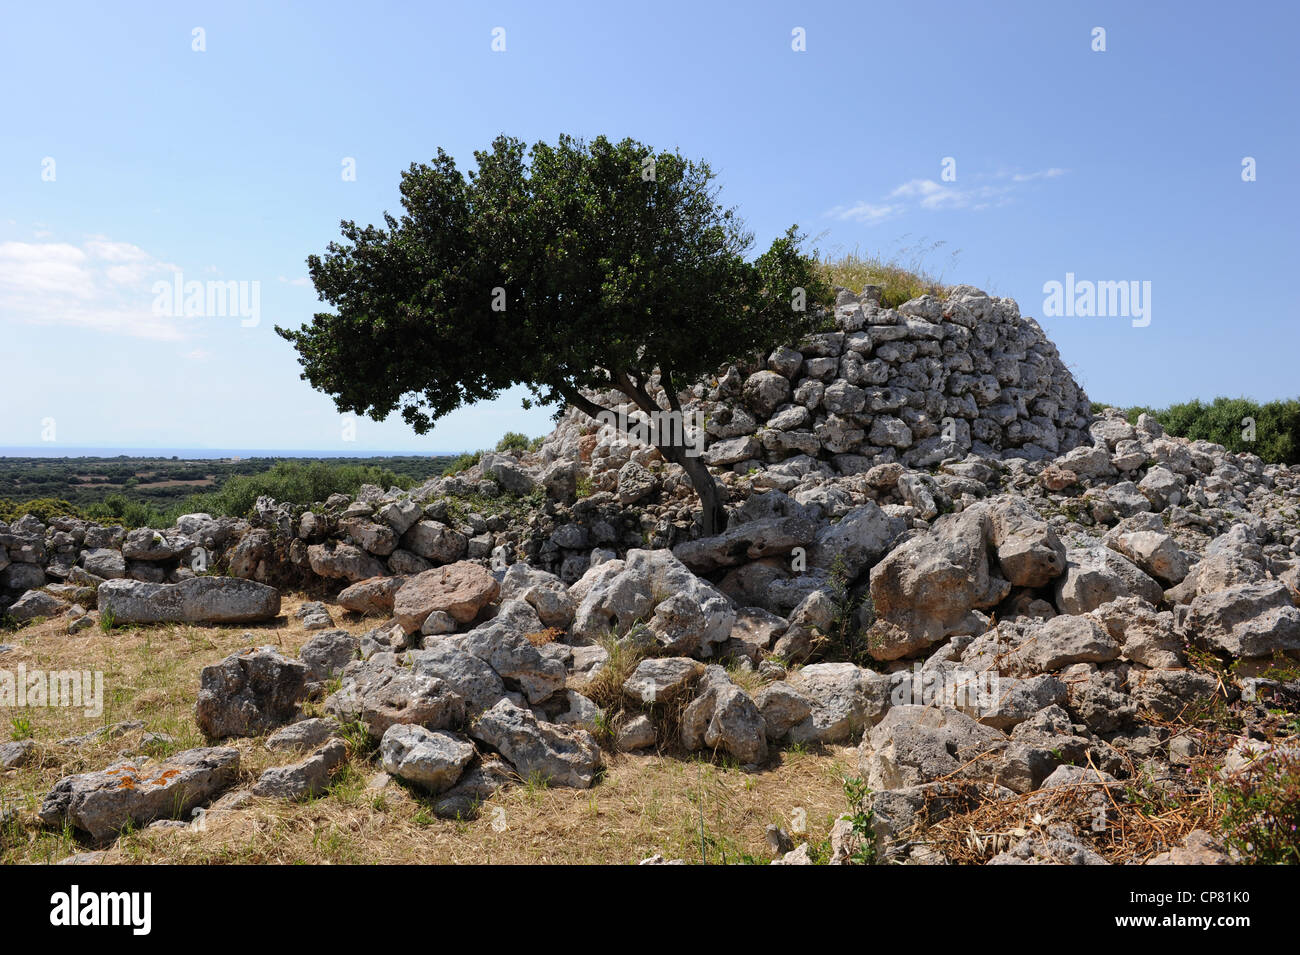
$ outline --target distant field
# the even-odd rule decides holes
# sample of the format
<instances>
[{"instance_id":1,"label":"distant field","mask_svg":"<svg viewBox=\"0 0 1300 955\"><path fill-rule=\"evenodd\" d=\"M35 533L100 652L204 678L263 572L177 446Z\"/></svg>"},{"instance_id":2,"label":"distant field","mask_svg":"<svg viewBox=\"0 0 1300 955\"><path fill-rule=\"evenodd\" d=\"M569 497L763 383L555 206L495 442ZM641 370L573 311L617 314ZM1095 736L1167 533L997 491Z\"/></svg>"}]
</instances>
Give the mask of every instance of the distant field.
<instances>
[{"instance_id":1,"label":"distant field","mask_svg":"<svg viewBox=\"0 0 1300 955\"><path fill-rule=\"evenodd\" d=\"M410 487L443 473L456 458L452 456L411 456L378 457L198 459L135 457L88 458L0 457L0 520L12 520L28 509L45 518L58 511L114 520L131 525L164 526L178 514L197 510L242 516L261 492L293 503L309 503L339 491L351 494L363 483Z\"/></svg>"}]
</instances>

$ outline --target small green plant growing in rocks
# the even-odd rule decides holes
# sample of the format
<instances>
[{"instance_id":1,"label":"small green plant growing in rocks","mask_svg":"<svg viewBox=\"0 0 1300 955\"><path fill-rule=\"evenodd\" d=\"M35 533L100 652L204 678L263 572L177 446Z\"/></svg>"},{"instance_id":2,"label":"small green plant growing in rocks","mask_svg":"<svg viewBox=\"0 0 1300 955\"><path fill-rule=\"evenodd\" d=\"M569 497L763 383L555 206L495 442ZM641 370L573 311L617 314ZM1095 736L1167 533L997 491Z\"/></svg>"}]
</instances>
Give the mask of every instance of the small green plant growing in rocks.
<instances>
[{"instance_id":1,"label":"small green plant growing in rocks","mask_svg":"<svg viewBox=\"0 0 1300 955\"><path fill-rule=\"evenodd\" d=\"M1227 845L1255 864L1300 864L1300 758L1294 751L1278 747L1262 756L1246 768L1233 774L1213 788L1215 801L1222 809L1221 826Z\"/></svg>"},{"instance_id":2,"label":"small green plant growing in rocks","mask_svg":"<svg viewBox=\"0 0 1300 955\"><path fill-rule=\"evenodd\" d=\"M11 736L13 740L18 741L32 738L33 734L33 727L30 719L26 716L18 716L11 718Z\"/></svg>"},{"instance_id":3,"label":"small green plant growing in rocks","mask_svg":"<svg viewBox=\"0 0 1300 955\"><path fill-rule=\"evenodd\" d=\"M110 633L113 629L116 623L116 618L114 613L111 608L107 607L99 612L99 623L101 631L106 634Z\"/></svg>"},{"instance_id":4,"label":"small green plant growing in rocks","mask_svg":"<svg viewBox=\"0 0 1300 955\"><path fill-rule=\"evenodd\" d=\"M875 864L875 835L872 826L873 813L869 806L870 789L861 777L845 777L843 784L845 796L850 808L849 818L856 846L849 859L855 864L870 865Z\"/></svg>"},{"instance_id":5,"label":"small green plant growing in rocks","mask_svg":"<svg viewBox=\"0 0 1300 955\"><path fill-rule=\"evenodd\" d=\"M859 665L865 665L870 662L867 642L864 632L857 625L855 618L864 602L870 599L867 593L856 599L851 594L851 580L846 562L842 554L833 559L829 572L828 585L834 609L834 615L829 628L830 632L824 635L829 642L829 651L834 655Z\"/></svg>"}]
</instances>

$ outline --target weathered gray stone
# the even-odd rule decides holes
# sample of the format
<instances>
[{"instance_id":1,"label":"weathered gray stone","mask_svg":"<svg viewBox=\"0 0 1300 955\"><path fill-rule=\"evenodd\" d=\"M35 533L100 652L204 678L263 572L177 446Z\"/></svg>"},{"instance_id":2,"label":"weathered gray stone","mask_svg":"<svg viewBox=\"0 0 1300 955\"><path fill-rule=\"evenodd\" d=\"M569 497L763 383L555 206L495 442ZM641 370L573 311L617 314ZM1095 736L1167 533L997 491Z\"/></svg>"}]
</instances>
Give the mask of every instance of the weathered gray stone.
<instances>
[{"instance_id":1,"label":"weathered gray stone","mask_svg":"<svg viewBox=\"0 0 1300 955\"><path fill-rule=\"evenodd\" d=\"M253 581L230 577L199 576L173 584L158 584L127 580L109 580L98 587L98 609L101 615L109 611L116 623L150 623L173 622L198 623L229 623L254 622L274 619L280 612L280 594L275 588Z\"/></svg>"},{"instance_id":2,"label":"weathered gray stone","mask_svg":"<svg viewBox=\"0 0 1300 955\"><path fill-rule=\"evenodd\" d=\"M495 749L511 763L522 778L539 778L552 785L586 789L592 785L603 765L599 747L588 731L539 721L531 712L516 706L508 700L501 700L471 725L469 733L474 739Z\"/></svg>"},{"instance_id":3,"label":"weathered gray stone","mask_svg":"<svg viewBox=\"0 0 1300 955\"><path fill-rule=\"evenodd\" d=\"M337 596L336 602L347 610L367 615L387 616L392 614L395 596L405 581L400 577L379 576L359 581L343 589Z\"/></svg>"},{"instance_id":4,"label":"weathered gray stone","mask_svg":"<svg viewBox=\"0 0 1300 955\"><path fill-rule=\"evenodd\" d=\"M681 719L681 736L683 745L689 750L707 749L726 752L744 764L758 764L767 757L766 728L762 714L749 696L731 681L723 668L715 665L708 667L697 688L697 695L685 709Z\"/></svg>"},{"instance_id":5,"label":"weathered gray stone","mask_svg":"<svg viewBox=\"0 0 1300 955\"><path fill-rule=\"evenodd\" d=\"M96 840L105 840L129 824L143 827L156 819L177 816L183 817L193 808L204 803L236 780L239 767L239 751L229 746L185 751L161 761L129 761L115 764L106 770L63 777L43 799L38 815L44 825L59 826L65 823L88 833Z\"/></svg>"},{"instance_id":6,"label":"weathered gray stone","mask_svg":"<svg viewBox=\"0 0 1300 955\"><path fill-rule=\"evenodd\" d=\"M392 775L416 784L432 792L439 793L449 789L458 782L466 765L474 758L474 746L462 738L447 732L431 731L420 725L392 725L384 734L379 748L384 769Z\"/></svg>"},{"instance_id":7,"label":"weathered gray stone","mask_svg":"<svg viewBox=\"0 0 1300 955\"><path fill-rule=\"evenodd\" d=\"M325 718L311 718L287 725L270 735L266 741L266 748L273 751L287 751L313 749L321 745L331 738L339 734L340 726L336 720Z\"/></svg>"},{"instance_id":8,"label":"weathered gray stone","mask_svg":"<svg viewBox=\"0 0 1300 955\"><path fill-rule=\"evenodd\" d=\"M346 761L346 746L342 739L333 739L323 745L305 759L292 765L269 768L262 773L252 791L257 796L290 800L301 800L318 796L328 788L331 774Z\"/></svg>"},{"instance_id":9,"label":"weathered gray stone","mask_svg":"<svg viewBox=\"0 0 1300 955\"><path fill-rule=\"evenodd\" d=\"M211 739L257 735L274 729L293 720L299 703L305 696L309 670L303 662L282 657L273 647L250 649L232 654L219 663L203 668L200 675L200 688L196 704L195 717L200 729Z\"/></svg>"},{"instance_id":10,"label":"weathered gray stone","mask_svg":"<svg viewBox=\"0 0 1300 955\"><path fill-rule=\"evenodd\" d=\"M461 724L466 715L466 700L439 678L422 674L408 668L399 668L379 662L353 663L345 673L341 688L324 702L326 711L343 722L361 720L372 738L379 739L389 727L395 724L418 724L430 729L444 729Z\"/></svg>"}]
</instances>

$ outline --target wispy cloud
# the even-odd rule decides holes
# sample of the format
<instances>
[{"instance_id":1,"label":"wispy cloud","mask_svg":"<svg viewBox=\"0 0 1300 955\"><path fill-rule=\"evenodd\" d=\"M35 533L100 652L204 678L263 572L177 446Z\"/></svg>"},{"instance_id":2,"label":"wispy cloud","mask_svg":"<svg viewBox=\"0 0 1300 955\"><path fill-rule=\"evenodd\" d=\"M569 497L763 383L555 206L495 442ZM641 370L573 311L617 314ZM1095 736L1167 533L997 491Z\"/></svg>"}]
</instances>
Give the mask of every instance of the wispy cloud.
<instances>
[{"instance_id":1,"label":"wispy cloud","mask_svg":"<svg viewBox=\"0 0 1300 955\"><path fill-rule=\"evenodd\" d=\"M870 223L881 221L892 217L901 211L901 207L893 204L876 204L865 202L859 202L849 206L836 206L825 214L833 218Z\"/></svg>"},{"instance_id":2,"label":"wispy cloud","mask_svg":"<svg viewBox=\"0 0 1300 955\"><path fill-rule=\"evenodd\" d=\"M1016 182L1021 182L1032 181L1038 179L1046 179L1055 178L1065 174L1067 170L1057 167L1052 167L1044 170L1028 173L1016 173L1012 175L1012 180Z\"/></svg>"},{"instance_id":3,"label":"wispy cloud","mask_svg":"<svg viewBox=\"0 0 1300 955\"><path fill-rule=\"evenodd\" d=\"M979 174L973 177L970 184L938 181L926 178L910 180L892 189L879 201L862 201L833 207L824 214L828 218L874 224L894 218L916 209L935 211L965 209L980 211L1010 203L1019 184L1057 178L1068 171L1057 166L1032 172L1004 171L992 174Z\"/></svg>"},{"instance_id":4,"label":"wispy cloud","mask_svg":"<svg viewBox=\"0 0 1300 955\"><path fill-rule=\"evenodd\" d=\"M183 339L190 323L183 319L153 314L152 282L170 278L177 268L165 263L138 246L93 235L79 245L65 242L29 242L9 241L0 243L0 313L32 324L73 326L135 337L175 342Z\"/></svg>"}]
</instances>

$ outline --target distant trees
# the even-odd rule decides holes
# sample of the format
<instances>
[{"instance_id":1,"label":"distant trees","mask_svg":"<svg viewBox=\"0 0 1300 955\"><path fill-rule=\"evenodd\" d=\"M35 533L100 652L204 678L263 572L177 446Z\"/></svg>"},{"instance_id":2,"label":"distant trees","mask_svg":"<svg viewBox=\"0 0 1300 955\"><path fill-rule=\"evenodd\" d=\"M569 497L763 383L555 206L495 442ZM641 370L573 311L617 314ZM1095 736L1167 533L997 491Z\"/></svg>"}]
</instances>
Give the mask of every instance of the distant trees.
<instances>
[{"instance_id":1,"label":"distant trees","mask_svg":"<svg viewBox=\"0 0 1300 955\"><path fill-rule=\"evenodd\" d=\"M1124 409L1129 422L1135 422L1140 414L1147 413L1156 418L1169 434L1194 440L1205 440L1224 446L1228 451L1254 453L1268 463L1300 464L1300 400L1294 399L1272 401L1262 405L1245 398L1218 397L1211 403L1194 400L1159 409L1141 406Z\"/></svg>"}]
</instances>

